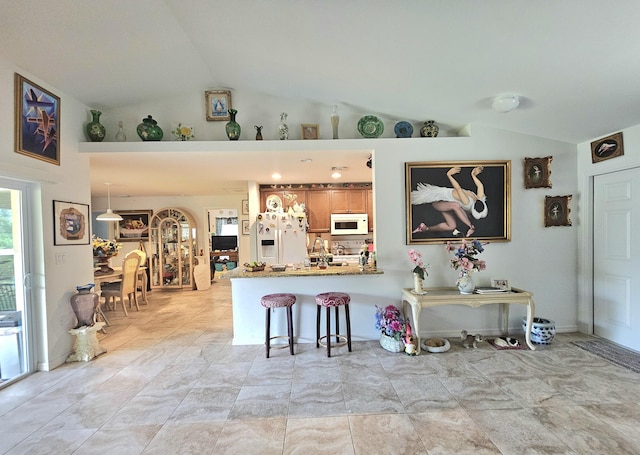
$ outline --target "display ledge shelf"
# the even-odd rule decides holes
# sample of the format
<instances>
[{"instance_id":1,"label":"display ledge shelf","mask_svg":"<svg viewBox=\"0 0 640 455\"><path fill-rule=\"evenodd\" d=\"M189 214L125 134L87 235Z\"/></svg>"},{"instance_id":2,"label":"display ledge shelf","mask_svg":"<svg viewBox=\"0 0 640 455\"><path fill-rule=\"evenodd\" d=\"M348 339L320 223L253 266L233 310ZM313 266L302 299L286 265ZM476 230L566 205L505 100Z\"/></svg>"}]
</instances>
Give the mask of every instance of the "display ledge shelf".
<instances>
[{"instance_id":1,"label":"display ledge shelf","mask_svg":"<svg viewBox=\"0 0 640 455\"><path fill-rule=\"evenodd\" d=\"M416 137L413 138L346 139L320 140L253 141L249 140L241 141L174 141L120 142L80 142L77 149L81 153L109 153L164 152L217 152L240 151L286 151L309 150L328 151L343 150L355 151L359 150L366 151L371 151L382 145L396 144L400 141L405 144L409 141L432 142L455 139L459 140L470 140L470 137L454 137L428 138Z\"/></svg>"},{"instance_id":2,"label":"display ledge shelf","mask_svg":"<svg viewBox=\"0 0 640 455\"><path fill-rule=\"evenodd\" d=\"M268 265L264 271L251 272L245 271L243 267L239 267L221 274L221 278L266 278L289 277L310 277L333 276L380 275L384 272L378 268L374 269L367 267L362 270L356 265L346 265L341 266L330 266L326 269L322 270L315 267L308 269L296 269L288 268L284 271L280 272L273 272Z\"/></svg>"}]
</instances>

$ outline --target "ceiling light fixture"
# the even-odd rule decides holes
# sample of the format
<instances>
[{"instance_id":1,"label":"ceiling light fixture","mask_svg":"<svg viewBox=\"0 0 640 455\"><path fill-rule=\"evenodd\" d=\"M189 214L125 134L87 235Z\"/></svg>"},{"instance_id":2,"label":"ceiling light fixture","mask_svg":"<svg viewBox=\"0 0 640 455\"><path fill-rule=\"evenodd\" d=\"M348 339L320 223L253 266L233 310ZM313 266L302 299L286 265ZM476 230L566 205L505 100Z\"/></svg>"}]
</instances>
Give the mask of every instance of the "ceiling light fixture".
<instances>
[{"instance_id":1,"label":"ceiling light fixture","mask_svg":"<svg viewBox=\"0 0 640 455\"><path fill-rule=\"evenodd\" d=\"M504 95L500 95L495 98L492 104L492 108L496 111L502 113L506 113L514 110L518 107L520 103L520 99L518 95L510 94L506 94Z\"/></svg>"},{"instance_id":2,"label":"ceiling light fixture","mask_svg":"<svg viewBox=\"0 0 640 455\"><path fill-rule=\"evenodd\" d=\"M331 177L335 179L340 178L342 175L340 171L344 169L345 168L339 167L332 167L332 172Z\"/></svg>"},{"instance_id":3,"label":"ceiling light fixture","mask_svg":"<svg viewBox=\"0 0 640 455\"><path fill-rule=\"evenodd\" d=\"M110 205L110 187L111 183L105 183L106 186L107 184L108 194L108 208L106 212L97 216L95 220L104 221L120 221L123 219L119 214L115 213L112 212Z\"/></svg>"},{"instance_id":4,"label":"ceiling light fixture","mask_svg":"<svg viewBox=\"0 0 640 455\"><path fill-rule=\"evenodd\" d=\"M279 173L275 172L277 173L273 173L272 176L273 179L278 180L282 178L282 177Z\"/></svg>"}]
</instances>

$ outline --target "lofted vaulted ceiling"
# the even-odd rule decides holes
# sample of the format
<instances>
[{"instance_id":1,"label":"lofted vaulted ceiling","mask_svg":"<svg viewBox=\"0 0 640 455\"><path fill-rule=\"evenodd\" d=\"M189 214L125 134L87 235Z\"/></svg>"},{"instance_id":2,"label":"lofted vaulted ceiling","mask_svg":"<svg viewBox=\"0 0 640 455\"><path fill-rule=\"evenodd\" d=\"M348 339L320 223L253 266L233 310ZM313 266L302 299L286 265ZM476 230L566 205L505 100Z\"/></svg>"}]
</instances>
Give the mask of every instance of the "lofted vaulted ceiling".
<instances>
[{"instance_id":1,"label":"lofted vaulted ceiling","mask_svg":"<svg viewBox=\"0 0 640 455\"><path fill-rule=\"evenodd\" d=\"M355 110L418 122L431 117L450 130L473 122L577 144L640 123L640 4L635 0L621 0L611 3L595 0L449 0L384 0L277 0L58 0L52 3L39 0L0 0L0 56L92 107L105 110L171 96L178 96L186 90L225 87L295 100L349 106ZM512 92L522 97L519 109L505 115L490 109L494 96Z\"/></svg>"}]
</instances>

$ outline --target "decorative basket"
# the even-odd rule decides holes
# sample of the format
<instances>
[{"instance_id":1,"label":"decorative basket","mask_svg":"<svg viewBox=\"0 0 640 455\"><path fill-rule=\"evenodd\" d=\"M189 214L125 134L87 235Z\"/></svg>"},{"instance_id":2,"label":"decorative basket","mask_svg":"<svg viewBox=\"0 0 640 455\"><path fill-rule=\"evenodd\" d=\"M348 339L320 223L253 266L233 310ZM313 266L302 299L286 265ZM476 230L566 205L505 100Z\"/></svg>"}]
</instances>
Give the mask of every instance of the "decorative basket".
<instances>
[{"instance_id":1,"label":"decorative basket","mask_svg":"<svg viewBox=\"0 0 640 455\"><path fill-rule=\"evenodd\" d=\"M386 350L390 352L396 353L404 351L404 342L401 340L396 340L395 338L388 336L384 334L381 334L380 341L380 345Z\"/></svg>"},{"instance_id":2,"label":"decorative basket","mask_svg":"<svg viewBox=\"0 0 640 455\"><path fill-rule=\"evenodd\" d=\"M265 271L265 266L245 266L246 271L249 272Z\"/></svg>"}]
</instances>

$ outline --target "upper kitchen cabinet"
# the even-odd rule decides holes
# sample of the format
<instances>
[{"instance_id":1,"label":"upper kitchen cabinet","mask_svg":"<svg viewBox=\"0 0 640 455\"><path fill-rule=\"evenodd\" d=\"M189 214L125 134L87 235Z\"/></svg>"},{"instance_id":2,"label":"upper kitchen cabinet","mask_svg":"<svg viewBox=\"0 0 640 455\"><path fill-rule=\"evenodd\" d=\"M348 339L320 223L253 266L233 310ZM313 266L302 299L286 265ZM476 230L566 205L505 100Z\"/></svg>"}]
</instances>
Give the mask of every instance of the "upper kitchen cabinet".
<instances>
[{"instance_id":1,"label":"upper kitchen cabinet","mask_svg":"<svg viewBox=\"0 0 640 455\"><path fill-rule=\"evenodd\" d=\"M367 213L367 190L363 189L333 189L331 192L331 213Z\"/></svg>"},{"instance_id":2,"label":"upper kitchen cabinet","mask_svg":"<svg viewBox=\"0 0 640 455\"><path fill-rule=\"evenodd\" d=\"M330 232L331 197L329 191L309 191L307 194L307 202L306 206L309 226L309 232L324 233Z\"/></svg>"}]
</instances>

